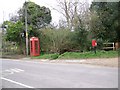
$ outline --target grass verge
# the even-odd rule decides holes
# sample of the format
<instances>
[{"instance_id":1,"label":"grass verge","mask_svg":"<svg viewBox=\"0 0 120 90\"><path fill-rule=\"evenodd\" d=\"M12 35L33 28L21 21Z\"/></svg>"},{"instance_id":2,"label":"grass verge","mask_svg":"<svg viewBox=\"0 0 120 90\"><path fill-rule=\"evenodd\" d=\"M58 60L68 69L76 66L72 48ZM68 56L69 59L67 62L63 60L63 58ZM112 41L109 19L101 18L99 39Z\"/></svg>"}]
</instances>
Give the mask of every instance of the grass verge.
<instances>
[{"instance_id":1,"label":"grass verge","mask_svg":"<svg viewBox=\"0 0 120 90\"><path fill-rule=\"evenodd\" d=\"M116 51L97 51L96 55L94 52L86 52L82 53L74 52L67 52L59 56L59 59L81 59L94 58L109 58L118 57L118 52Z\"/></svg>"},{"instance_id":2,"label":"grass verge","mask_svg":"<svg viewBox=\"0 0 120 90\"><path fill-rule=\"evenodd\" d=\"M82 52L84 53L76 52L66 52L60 55L58 54L43 54L39 56L35 57L31 57L37 59L82 59L95 58L111 58L118 57L118 51L97 51L96 55L94 52Z\"/></svg>"}]
</instances>

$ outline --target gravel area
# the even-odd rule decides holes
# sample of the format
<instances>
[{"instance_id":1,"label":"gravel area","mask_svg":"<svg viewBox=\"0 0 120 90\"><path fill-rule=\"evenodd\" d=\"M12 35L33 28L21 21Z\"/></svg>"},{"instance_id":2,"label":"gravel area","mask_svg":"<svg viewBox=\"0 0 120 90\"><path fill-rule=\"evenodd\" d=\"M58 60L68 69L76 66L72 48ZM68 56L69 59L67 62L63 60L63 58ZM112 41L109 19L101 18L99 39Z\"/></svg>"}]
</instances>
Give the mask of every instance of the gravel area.
<instances>
[{"instance_id":1,"label":"gravel area","mask_svg":"<svg viewBox=\"0 0 120 90\"><path fill-rule=\"evenodd\" d=\"M84 64L96 65L103 66L114 67L118 67L118 60L119 62L118 58L101 58L99 59L88 59L74 60L52 60L49 62L56 63L71 63Z\"/></svg>"},{"instance_id":2,"label":"gravel area","mask_svg":"<svg viewBox=\"0 0 120 90\"><path fill-rule=\"evenodd\" d=\"M84 62L81 63L86 64L90 64L103 66L107 66L114 67L118 67L118 58L103 58L101 59L88 59Z\"/></svg>"}]
</instances>

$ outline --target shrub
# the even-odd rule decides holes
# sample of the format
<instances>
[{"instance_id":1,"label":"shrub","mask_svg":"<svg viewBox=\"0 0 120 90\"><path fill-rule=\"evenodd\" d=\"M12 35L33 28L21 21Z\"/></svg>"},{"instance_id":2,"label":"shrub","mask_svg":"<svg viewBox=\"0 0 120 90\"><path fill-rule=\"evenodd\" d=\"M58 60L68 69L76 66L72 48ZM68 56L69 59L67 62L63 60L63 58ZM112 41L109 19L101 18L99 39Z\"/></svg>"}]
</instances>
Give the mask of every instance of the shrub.
<instances>
[{"instance_id":1,"label":"shrub","mask_svg":"<svg viewBox=\"0 0 120 90\"><path fill-rule=\"evenodd\" d=\"M51 55L51 59L50 57L51 60L56 59L59 57L59 54L55 54Z\"/></svg>"}]
</instances>

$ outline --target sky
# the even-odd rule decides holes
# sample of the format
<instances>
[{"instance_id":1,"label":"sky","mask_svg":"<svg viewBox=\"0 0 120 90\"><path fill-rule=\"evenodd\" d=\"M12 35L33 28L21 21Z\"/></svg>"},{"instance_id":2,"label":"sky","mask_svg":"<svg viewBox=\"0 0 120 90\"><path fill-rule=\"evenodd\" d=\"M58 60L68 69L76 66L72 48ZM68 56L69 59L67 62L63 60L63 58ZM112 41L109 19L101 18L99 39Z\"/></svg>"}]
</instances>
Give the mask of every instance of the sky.
<instances>
[{"instance_id":1,"label":"sky","mask_svg":"<svg viewBox=\"0 0 120 90\"><path fill-rule=\"evenodd\" d=\"M15 15L13 14L17 13L18 10L22 7L24 2L26 1L24 0L0 0L0 25L3 21L8 20L9 20L11 15ZM56 0L30 0L31 1L32 1L41 6L43 6L48 7L51 11L52 19L52 23L58 23L60 18L61 18L61 14L58 12L52 9L53 8L57 8L57 4ZM86 0L90 3L92 1L90 0ZM25 0L27 1L29 1L27 0Z\"/></svg>"}]
</instances>

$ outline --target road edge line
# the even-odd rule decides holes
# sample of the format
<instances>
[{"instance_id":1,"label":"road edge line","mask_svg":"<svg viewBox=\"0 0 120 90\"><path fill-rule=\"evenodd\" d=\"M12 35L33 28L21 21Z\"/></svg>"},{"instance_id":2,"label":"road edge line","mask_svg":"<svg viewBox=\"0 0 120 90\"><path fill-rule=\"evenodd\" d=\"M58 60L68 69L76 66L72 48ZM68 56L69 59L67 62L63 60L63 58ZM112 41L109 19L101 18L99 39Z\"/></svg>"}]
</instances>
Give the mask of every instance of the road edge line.
<instances>
[{"instance_id":1,"label":"road edge line","mask_svg":"<svg viewBox=\"0 0 120 90\"><path fill-rule=\"evenodd\" d=\"M27 88L34 88L34 87L26 85L25 84L14 81L3 77L0 78L3 80L4 80L17 84L21 86L23 86Z\"/></svg>"}]
</instances>

